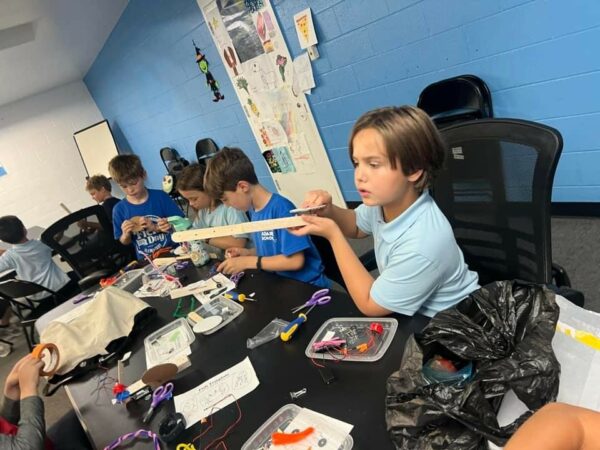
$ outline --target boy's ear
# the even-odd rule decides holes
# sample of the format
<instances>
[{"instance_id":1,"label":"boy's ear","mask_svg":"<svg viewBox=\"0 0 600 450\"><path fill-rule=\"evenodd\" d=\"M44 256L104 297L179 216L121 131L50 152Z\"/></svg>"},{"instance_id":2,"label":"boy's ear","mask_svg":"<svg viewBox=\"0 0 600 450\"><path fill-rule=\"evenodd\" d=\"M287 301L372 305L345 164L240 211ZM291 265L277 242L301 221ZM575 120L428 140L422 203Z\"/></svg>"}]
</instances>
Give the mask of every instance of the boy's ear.
<instances>
[{"instance_id":1,"label":"boy's ear","mask_svg":"<svg viewBox=\"0 0 600 450\"><path fill-rule=\"evenodd\" d=\"M236 186L236 190L238 190L243 193L247 193L249 191L250 183L249 183L246 181L242 180L238 182Z\"/></svg>"},{"instance_id":2,"label":"boy's ear","mask_svg":"<svg viewBox=\"0 0 600 450\"><path fill-rule=\"evenodd\" d=\"M408 181L415 183L423 176L423 169L420 169L407 176Z\"/></svg>"}]
</instances>

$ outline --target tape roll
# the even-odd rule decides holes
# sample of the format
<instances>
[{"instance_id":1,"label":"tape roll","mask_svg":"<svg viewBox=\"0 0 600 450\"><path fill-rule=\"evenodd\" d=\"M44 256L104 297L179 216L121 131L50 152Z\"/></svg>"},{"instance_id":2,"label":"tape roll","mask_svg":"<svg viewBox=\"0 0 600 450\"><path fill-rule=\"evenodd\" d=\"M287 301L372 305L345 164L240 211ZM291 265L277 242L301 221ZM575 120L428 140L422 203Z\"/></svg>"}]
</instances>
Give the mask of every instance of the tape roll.
<instances>
[{"instance_id":1,"label":"tape roll","mask_svg":"<svg viewBox=\"0 0 600 450\"><path fill-rule=\"evenodd\" d=\"M45 376L51 376L55 374L58 369L60 361L60 354L58 348L55 344L49 343L43 343L35 346L31 353L32 356L42 361L44 365L40 372L40 375Z\"/></svg>"}]
</instances>

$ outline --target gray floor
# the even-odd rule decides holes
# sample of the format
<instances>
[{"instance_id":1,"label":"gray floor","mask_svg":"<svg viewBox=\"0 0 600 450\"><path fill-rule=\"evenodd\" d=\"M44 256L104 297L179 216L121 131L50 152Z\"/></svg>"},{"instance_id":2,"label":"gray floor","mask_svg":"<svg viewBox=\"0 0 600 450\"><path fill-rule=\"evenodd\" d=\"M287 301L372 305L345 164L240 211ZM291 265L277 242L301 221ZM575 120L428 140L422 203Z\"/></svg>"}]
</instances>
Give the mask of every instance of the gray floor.
<instances>
[{"instance_id":1,"label":"gray floor","mask_svg":"<svg viewBox=\"0 0 600 450\"><path fill-rule=\"evenodd\" d=\"M573 287L584 292L586 299L586 308L600 313L600 244L598 236L600 236L600 219L562 218L554 218L552 222L553 244L553 261L563 266L567 271L572 280ZM70 410L71 407L63 388L53 396L45 398L47 427L52 424ZM14 350L8 357L1 359L0 372L0 381L3 387L5 378L12 367L27 351L24 338L20 335L15 341ZM352 246L359 255L373 247L370 239L352 241ZM0 338L3 334L0 330Z\"/></svg>"}]
</instances>

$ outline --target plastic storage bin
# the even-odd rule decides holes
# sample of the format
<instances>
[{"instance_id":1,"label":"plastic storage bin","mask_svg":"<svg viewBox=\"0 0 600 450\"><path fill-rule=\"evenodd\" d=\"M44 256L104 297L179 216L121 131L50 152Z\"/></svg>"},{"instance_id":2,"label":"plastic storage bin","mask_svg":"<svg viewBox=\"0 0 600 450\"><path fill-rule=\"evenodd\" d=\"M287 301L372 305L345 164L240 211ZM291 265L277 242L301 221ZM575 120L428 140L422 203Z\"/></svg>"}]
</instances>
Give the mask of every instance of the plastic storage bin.
<instances>
[{"instance_id":1,"label":"plastic storage bin","mask_svg":"<svg viewBox=\"0 0 600 450\"><path fill-rule=\"evenodd\" d=\"M317 359L336 360L366 362L373 362L378 360L384 355L392 341L398 326L397 320L392 318L332 318L325 322L315 334L307 346L305 353L307 357ZM382 334L377 336L373 346L363 353L358 353L346 356L335 354L333 355L328 352L315 352L311 349L314 343L324 340L325 338L330 339L334 337L347 340L347 348L368 342L370 336L369 325L375 322L381 324L383 328Z\"/></svg>"},{"instance_id":2,"label":"plastic storage bin","mask_svg":"<svg viewBox=\"0 0 600 450\"><path fill-rule=\"evenodd\" d=\"M185 319L181 318L170 323L151 334L144 339L144 346L148 361L152 363L150 367L171 359L177 355L185 352L195 339L195 335Z\"/></svg>"},{"instance_id":3,"label":"plastic storage bin","mask_svg":"<svg viewBox=\"0 0 600 450\"><path fill-rule=\"evenodd\" d=\"M225 326L233 320L243 312L244 308L236 302L222 296L218 296L207 303L203 304L194 311L204 319L213 316L219 316L222 318L222 322L217 326L209 330L202 333L202 334L209 335L217 331ZM188 318L188 322L193 326L194 322Z\"/></svg>"},{"instance_id":4,"label":"plastic storage bin","mask_svg":"<svg viewBox=\"0 0 600 450\"><path fill-rule=\"evenodd\" d=\"M286 432L286 428L300 412L302 408L294 404L287 404L281 408L266 421L243 445L241 450L276 450L278 447L270 445L271 437L272 433L278 431ZM338 450L351 450L354 443L351 435L348 435Z\"/></svg>"}]
</instances>

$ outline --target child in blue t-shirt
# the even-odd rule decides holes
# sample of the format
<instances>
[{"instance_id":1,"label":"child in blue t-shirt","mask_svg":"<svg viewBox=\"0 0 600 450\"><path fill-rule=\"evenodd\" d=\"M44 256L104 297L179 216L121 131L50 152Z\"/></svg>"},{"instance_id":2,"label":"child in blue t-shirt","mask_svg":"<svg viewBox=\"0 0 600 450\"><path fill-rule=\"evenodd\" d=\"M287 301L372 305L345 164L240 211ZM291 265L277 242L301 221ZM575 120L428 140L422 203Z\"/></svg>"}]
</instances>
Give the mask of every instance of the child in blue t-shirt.
<instances>
[{"instance_id":1,"label":"child in blue t-shirt","mask_svg":"<svg viewBox=\"0 0 600 450\"><path fill-rule=\"evenodd\" d=\"M244 212L225 205L219 200L211 197L205 192L204 181L205 167L196 163L185 168L177 177L177 190L181 196L187 200L196 213L192 226L194 228L206 228L239 224L249 221ZM225 249L234 247L247 248L250 242L249 234L239 234L232 236L215 237L205 241L210 251L214 251L222 258Z\"/></svg>"},{"instance_id":2,"label":"child in blue t-shirt","mask_svg":"<svg viewBox=\"0 0 600 450\"><path fill-rule=\"evenodd\" d=\"M217 269L225 273L235 273L251 268L272 271L282 276L299 280L321 287L329 287L329 281L323 274L324 269L319 253L308 236L294 236L288 230L281 229L276 230L251 233L255 248L251 249L236 247L229 248L226 252L226 259ZM259 183L252 163L241 149L224 147L209 162L205 177L205 188L210 196L221 200L224 204L249 213L251 221L265 220L291 216L290 211L296 207L287 199L266 189Z\"/></svg>"},{"instance_id":3,"label":"child in blue t-shirt","mask_svg":"<svg viewBox=\"0 0 600 450\"><path fill-rule=\"evenodd\" d=\"M168 195L162 191L145 188L144 183L147 175L138 156L134 155L120 155L113 158L109 163L109 172L127 196L113 207L113 217L114 236L124 245L134 244L138 258L142 258L161 248L172 246L172 242L169 233L171 227L166 218L172 216L184 217L182 211Z\"/></svg>"},{"instance_id":4,"label":"child in blue t-shirt","mask_svg":"<svg viewBox=\"0 0 600 450\"><path fill-rule=\"evenodd\" d=\"M477 273L470 271L458 246L449 222L430 196L427 189L435 174L443 165L446 149L436 127L424 111L410 106L379 108L361 116L353 127L349 151L355 170L355 185L364 203L354 210L341 208L332 204L331 195L324 191L311 191L306 198L303 207L326 205L316 216L303 216L308 225L292 231L299 235L315 234L325 237L331 244L341 273L350 295L363 314L370 316L386 315L393 312L409 315L418 313L432 317L438 312L454 305L479 287ZM345 238L363 238L372 234L379 276L375 279L365 268Z\"/></svg>"}]
</instances>

